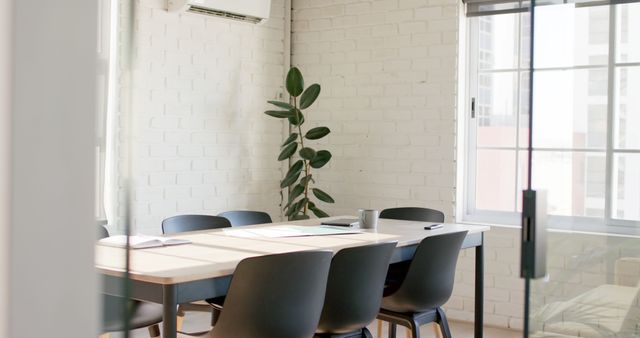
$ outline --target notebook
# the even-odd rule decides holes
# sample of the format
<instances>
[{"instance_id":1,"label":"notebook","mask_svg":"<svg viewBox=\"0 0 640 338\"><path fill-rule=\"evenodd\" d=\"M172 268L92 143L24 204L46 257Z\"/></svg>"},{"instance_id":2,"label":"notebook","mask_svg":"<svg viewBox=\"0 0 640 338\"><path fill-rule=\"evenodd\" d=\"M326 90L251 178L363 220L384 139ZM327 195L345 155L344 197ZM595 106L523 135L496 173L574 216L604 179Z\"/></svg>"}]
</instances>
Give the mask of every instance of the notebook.
<instances>
[{"instance_id":1,"label":"notebook","mask_svg":"<svg viewBox=\"0 0 640 338\"><path fill-rule=\"evenodd\" d=\"M138 249L185 244L191 243L190 240L166 237L161 237L141 235L137 235L129 237L130 247L133 249ZM99 243L105 245L119 247L126 247L126 235L117 235L115 236L108 237L99 240Z\"/></svg>"},{"instance_id":2,"label":"notebook","mask_svg":"<svg viewBox=\"0 0 640 338\"><path fill-rule=\"evenodd\" d=\"M264 237L274 238L291 237L314 236L339 235L348 234L356 234L361 232L357 229L345 229L341 227L325 226L309 226L287 225L280 225L276 226L270 226L255 228L242 228L240 229L226 228L222 231L227 235L235 237L243 237L247 238Z\"/></svg>"},{"instance_id":3,"label":"notebook","mask_svg":"<svg viewBox=\"0 0 640 338\"><path fill-rule=\"evenodd\" d=\"M341 218L343 219L329 220L324 221L320 224L325 225L339 226L350 227L355 227L359 225L359 220L356 218Z\"/></svg>"}]
</instances>

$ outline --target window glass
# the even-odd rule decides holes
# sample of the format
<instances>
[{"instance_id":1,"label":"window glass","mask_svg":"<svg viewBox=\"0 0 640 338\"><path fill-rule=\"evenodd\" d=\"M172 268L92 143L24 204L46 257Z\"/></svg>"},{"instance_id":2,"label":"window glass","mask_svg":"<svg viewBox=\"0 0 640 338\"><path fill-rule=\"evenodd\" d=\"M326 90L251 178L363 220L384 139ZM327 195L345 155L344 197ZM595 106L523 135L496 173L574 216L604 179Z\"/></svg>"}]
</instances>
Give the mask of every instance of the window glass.
<instances>
[{"instance_id":1,"label":"window glass","mask_svg":"<svg viewBox=\"0 0 640 338\"><path fill-rule=\"evenodd\" d=\"M515 165L516 167L515 154L513 151L496 150L483 150L477 151L477 171L476 180L477 184L476 193L476 209L485 210L514 211L515 187Z\"/></svg>"},{"instance_id":2,"label":"window glass","mask_svg":"<svg viewBox=\"0 0 640 338\"><path fill-rule=\"evenodd\" d=\"M640 154L614 154L614 167L613 171L614 179L613 206L612 210L614 218L627 220L640 221L640 204L637 202L640 201Z\"/></svg>"},{"instance_id":3,"label":"window glass","mask_svg":"<svg viewBox=\"0 0 640 338\"><path fill-rule=\"evenodd\" d=\"M536 7L536 14L535 37L536 42L534 59L536 68L559 67L565 67L581 65L590 65L590 55L608 55L608 37L609 33L608 14L609 10L608 6L600 6L577 8L572 4L565 5L557 5Z\"/></svg>"},{"instance_id":4,"label":"window glass","mask_svg":"<svg viewBox=\"0 0 640 338\"><path fill-rule=\"evenodd\" d=\"M619 229L640 225L640 161L640 102L633 95L640 93L640 33L640 19L640 3L610 6L579 6L559 3L536 7L535 72L533 82L533 189L548 190L549 226L581 231L586 225L590 230L629 233ZM521 192L527 185L529 121L529 37L530 21L527 13L517 13L471 18L469 65L470 73L469 97L476 100L476 116L469 122L468 190L466 220L516 223L522 207ZM616 55L609 55L609 50L614 50ZM617 28L610 33L609 26Z\"/></svg>"},{"instance_id":5,"label":"window glass","mask_svg":"<svg viewBox=\"0 0 640 338\"><path fill-rule=\"evenodd\" d=\"M600 153L539 151L534 153L533 161L534 165L532 181L535 189L542 189L548 191L548 215L571 216L580 216L603 217L605 204L604 198L605 168L605 155Z\"/></svg>"},{"instance_id":6,"label":"window glass","mask_svg":"<svg viewBox=\"0 0 640 338\"><path fill-rule=\"evenodd\" d=\"M604 149L605 145L602 135L606 133L607 77L606 69L577 69L573 70L563 70L541 71L535 73L534 86L534 96L533 137L534 147L557 148L597 148Z\"/></svg>"},{"instance_id":7,"label":"window glass","mask_svg":"<svg viewBox=\"0 0 640 338\"><path fill-rule=\"evenodd\" d=\"M477 135L477 142L478 146L515 146L517 127L517 109L518 97L517 93L518 79L516 72L501 72L499 73L487 73L478 75L478 95L476 103Z\"/></svg>"},{"instance_id":8,"label":"window glass","mask_svg":"<svg viewBox=\"0 0 640 338\"><path fill-rule=\"evenodd\" d=\"M478 18L478 68L482 70L491 69L512 69L517 67L518 53L518 14L503 15L487 16Z\"/></svg>"},{"instance_id":9,"label":"window glass","mask_svg":"<svg viewBox=\"0 0 640 338\"><path fill-rule=\"evenodd\" d=\"M619 67L616 71L616 103L615 115L616 131L615 136L616 140L615 145L622 149L631 149L640 150L640 101L637 96L640 92L640 66L632 67Z\"/></svg>"},{"instance_id":10,"label":"window glass","mask_svg":"<svg viewBox=\"0 0 640 338\"><path fill-rule=\"evenodd\" d=\"M640 19L640 3L629 3L631 4L617 5L617 17L616 28L617 32L616 39L616 62L640 62L640 33Z\"/></svg>"}]
</instances>

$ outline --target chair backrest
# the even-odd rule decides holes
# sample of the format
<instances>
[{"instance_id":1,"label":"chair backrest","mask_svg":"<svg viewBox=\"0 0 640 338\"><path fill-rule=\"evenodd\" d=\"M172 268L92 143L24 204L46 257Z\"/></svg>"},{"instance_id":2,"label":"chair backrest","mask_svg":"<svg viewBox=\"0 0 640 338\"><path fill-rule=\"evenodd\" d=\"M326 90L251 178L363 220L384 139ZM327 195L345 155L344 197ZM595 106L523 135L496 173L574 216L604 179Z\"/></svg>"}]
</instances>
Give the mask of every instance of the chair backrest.
<instances>
[{"instance_id":1,"label":"chair backrest","mask_svg":"<svg viewBox=\"0 0 640 338\"><path fill-rule=\"evenodd\" d=\"M236 211L229 211L218 214L218 216L223 217L229 220L232 226L238 226L269 223L272 223L272 219L267 213L259 211L251 211L240 210Z\"/></svg>"},{"instance_id":2,"label":"chair backrest","mask_svg":"<svg viewBox=\"0 0 640 338\"><path fill-rule=\"evenodd\" d=\"M416 221L429 222L444 222L445 218L443 212L436 210L427 208L415 207L402 207L398 208L391 208L382 210L379 217L382 218L402 220Z\"/></svg>"},{"instance_id":3,"label":"chair backrest","mask_svg":"<svg viewBox=\"0 0 640 338\"><path fill-rule=\"evenodd\" d=\"M423 311L441 306L450 298L453 289L455 273L458 255L467 231L452 233L427 237L422 240L417 248L404 279L397 291L385 298L384 307L396 311L411 312Z\"/></svg>"},{"instance_id":4,"label":"chair backrest","mask_svg":"<svg viewBox=\"0 0 640 338\"><path fill-rule=\"evenodd\" d=\"M162 222L162 228L163 234L168 234L192 231L207 230L221 228L231 227L231 223L226 218L217 216L207 215L179 215L164 219Z\"/></svg>"},{"instance_id":5,"label":"chair backrest","mask_svg":"<svg viewBox=\"0 0 640 338\"><path fill-rule=\"evenodd\" d=\"M316 332L320 333L343 334L364 328L375 319L380 307L384 285L390 259L397 242L388 242L342 249L332 259L324 304L318 328Z\"/></svg>"},{"instance_id":6,"label":"chair backrest","mask_svg":"<svg viewBox=\"0 0 640 338\"><path fill-rule=\"evenodd\" d=\"M248 258L241 261L234 272L224 304L224 308L212 332L212 336L217 338L259 337L266 338L296 338L313 336L321 314L332 253L327 251L305 251Z\"/></svg>"}]
</instances>

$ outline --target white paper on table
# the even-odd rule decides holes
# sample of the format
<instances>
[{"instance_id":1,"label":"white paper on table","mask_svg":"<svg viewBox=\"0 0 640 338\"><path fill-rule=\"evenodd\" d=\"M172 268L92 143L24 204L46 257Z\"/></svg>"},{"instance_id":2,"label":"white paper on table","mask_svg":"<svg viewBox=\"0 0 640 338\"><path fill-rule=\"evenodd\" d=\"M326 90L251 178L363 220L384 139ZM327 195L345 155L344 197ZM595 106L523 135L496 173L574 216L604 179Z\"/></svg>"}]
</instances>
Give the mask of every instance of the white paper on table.
<instances>
[{"instance_id":1,"label":"white paper on table","mask_svg":"<svg viewBox=\"0 0 640 338\"><path fill-rule=\"evenodd\" d=\"M359 229L346 229L342 227L328 226L323 225L319 226L309 226L287 225L277 225L279 226L274 226L246 229L223 229L224 233L230 236L248 238L262 237L277 238L288 237L311 236L338 235L360 233Z\"/></svg>"}]
</instances>

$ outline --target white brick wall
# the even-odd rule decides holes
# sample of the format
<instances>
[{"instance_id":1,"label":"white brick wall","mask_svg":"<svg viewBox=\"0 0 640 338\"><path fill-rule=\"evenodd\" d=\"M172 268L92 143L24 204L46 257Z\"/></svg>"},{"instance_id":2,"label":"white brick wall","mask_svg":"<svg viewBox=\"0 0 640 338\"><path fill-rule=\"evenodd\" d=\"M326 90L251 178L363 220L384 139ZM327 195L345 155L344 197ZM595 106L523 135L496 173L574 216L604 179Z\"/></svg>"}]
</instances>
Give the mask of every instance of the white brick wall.
<instances>
[{"instance_id":1,"label":"white brick wall","mask_svg":"<svg viewBox=\"0 0 640 338\"><path fill-rule=\"evenodd\" d=\"M215 214L229 209L251 209L268 211L273 217L278 217L280 165L276 160L279 145L283 136L283 125L261 113L267 108L266 100L278 98L282 91L285 54L284 0L273 0L270 20L257 25L188 13L182 14L169 13L164 8L165 0L142 0L136 2L135 12L133 54L130 83L121 83L121 106L119 147L120 159L120 203L125 201L124 187L126 175L126 121L131 120L133 194L132 200L135 230L146 233L159 233L161 219L183 213ZM124 212L121 207L118 220L111 229L122 229ZM123 14L122 26L125 37L127 16ZM130 110L126 105L126 97L131 97Z\"/></svg>"},{"instance_id":2,"label":"white brick wall","mask_svg":"<svg viewBox=\"0 0 640 338\"><path fill-rule=\"evenodd\" d=\"M454 216L455 174L456 59L457 45L458 0L428 1L377 0L373 1L338 0L332 2L293 0L292 64L301 67L306 83L319 82L323 89L315 107L307 113L308 124L327 125L332 131L325 146L335 155L329 167L318 172L318 184L336 198L337 204L323 207L333 214L354 214L358 208L383 208L399 206L427 206L443 210L449 220Z\"/></svg>"},{"instance_id":3,"label":"white brick wall","mask_svg":"<svg viewBox=\"0 0 640 338\"><path fill-rule=\"evenodd\" d=\"M333 133L320 143L335 155L329 166L317 172L317 184L335 197L337 204L322 207L333 214L353 214L359 208L385 208L399 206L426 206L443 210L449 220L455 220L455 171L458 20L460 0L337 0L331 1L293 0L292 63L301 68L307 83L320 82L323 90L316 104L306 112L308 125L328 125ZM279 195L278 182L283 172L275 158L285 131L279 123L263 115L265 100L277 97L283 90L281 84L284 71L284 0L273 0L272 19L258 26L188 14L169 14L163 10L164 0L141 0L136 7L134 58L131 90L125 81L121 84L122 110L126 112L127 97L132 97L131 107L134 191L132 205L138 232L158 233L161 219L179 213L216 213L228 209L245 208L266 210L277 219ZM521 329L524 297L523 282L519 277L519 229L494 227L486 236L485 263L485 320L487 324ZM534 285L537 298L548 302L567 299L584 290L611 279L611 261L626 255L621 248L603 262L594 265L576 262L575 257L593 254L593 248L607 244L610 239L586 236L570 238L556 234L551 237L549 271L560 279ZM473 321L474 250L467 250L460 255L454 293L446 308L450 318ZM120 159L126 159L124 132L119 136ZM127 127L127 115L120 117L121 131ZM123 160L120 164L121 178L126 166Z\"/></svg>"}]
</instances>

